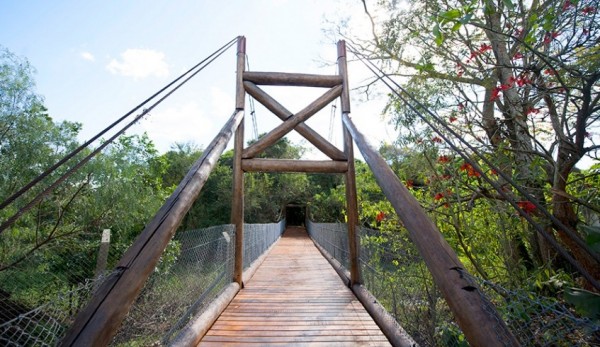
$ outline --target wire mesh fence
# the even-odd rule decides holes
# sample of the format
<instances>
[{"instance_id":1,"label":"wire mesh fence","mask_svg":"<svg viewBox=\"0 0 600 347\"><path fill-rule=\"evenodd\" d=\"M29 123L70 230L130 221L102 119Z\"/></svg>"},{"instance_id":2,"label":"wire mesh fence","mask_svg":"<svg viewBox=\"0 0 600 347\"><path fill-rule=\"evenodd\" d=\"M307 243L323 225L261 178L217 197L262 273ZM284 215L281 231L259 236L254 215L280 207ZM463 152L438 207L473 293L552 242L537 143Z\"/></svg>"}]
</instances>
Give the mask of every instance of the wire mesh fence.
<instances>
[{"instance_id":1,"label":"wire mesh fence","mask_svg":"<svg viewBox=\"0 0 600 347\"><path fill-rule=\"evenodd\" d=\"M393 233L366 228L360 228L360 259L364 285L420 346L469 346L458 325L454 321L452 313L434 283L429 271L405 231L396 229ZM576 313L574 309L558 298L542 296L534 292L523 290L509 290L497 284L474 277L465 272L461 271L486 299L494 305L515 337L523 346L600 346L600 325L590 319L582 317ZM339 224L307 222L307 228L311 237L347 268L348 256L348 241L343 235L347 226Z\"/></svg>"},{"instance_id":2,"label":"wire mesh fence","mask_svg":"<svg viewBox=\"0 0 600 347\"><path fill-rule=\"evenodd\" d=\"M259 224L244 224L244 259L243 263L244 270L246 269L259 257L280 237L284 230L286 224L285 219L277 223Z\"/></svg>"},{"instance_id":3,"label":"wire mesh fence","mask_svg":"<svg viewBox=\"0 0 600 347\"><path fill-rule=\"evenodd\" d=\"M76 313L86 304L96 286L108 274L105 269L112 269L125 250L117 247L111 247L106 243L102 244L102 233L81 233L70 239L63 239L43 248L34 238L24 240L18 230L11 230L1 235L0 243L12 250L3 254L2 264L7 264L0 271L0 346L53 346L66 331Z\"/></svg>"},{"instance_id":4,"label":"wire mesh fence","mask_svg":"<svg viewBox=\"0 0 600 347\"><path fill-rule=\"evenodd\" d=\"M349 252L348 248L349 246L347 228L346 224L338 223L315 223L310 220L307 220L306 225L307 230L311 238L324 248L330 255L344 266L344 268L349 269Z\"/></svg>"},{"instance_id":5,"label":"wire mesh fence","mask_svg":"<svg viewBox=\"0 0 600 347\"><path fill-rule=\"evenodd\" d=\"M235 236L234 225L220 225L207 228L178 232L170 242L151 276L133 305L112 342L114 346L145 345L167 345L187 323L210 303L232 279ZM103 278L114 274L114 267L124 250L106 247L98 236L96 256L73 253L57 260L69 266L69 273L75 283L71 286L64 285L63 279L53 279L53 262L34 257L0 273L0 346L55 346L63 337L78 311L85 305ZM271 246L285 229L285 221L269 224L246 224L244 243L245 269ZM26 301L32 291L44 294L42 301L39 294L31 297L39 298L34 302ZM99 266L97 259L106 259L105 264ZM30 262L37 262L35 269ZM98 273L101 268L108 269Z\"/></svg>"}]
</instances>

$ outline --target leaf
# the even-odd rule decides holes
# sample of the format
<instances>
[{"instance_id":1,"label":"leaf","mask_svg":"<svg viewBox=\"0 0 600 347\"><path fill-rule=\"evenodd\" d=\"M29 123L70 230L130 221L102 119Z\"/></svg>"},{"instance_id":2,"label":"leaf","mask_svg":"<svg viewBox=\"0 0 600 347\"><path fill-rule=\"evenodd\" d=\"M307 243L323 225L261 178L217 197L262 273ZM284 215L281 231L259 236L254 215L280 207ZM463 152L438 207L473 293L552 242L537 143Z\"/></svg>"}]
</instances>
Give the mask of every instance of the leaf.
<instances>
[{"instance_id":1,"label":"leaf","mask_svg":"<svg viewBox=\"0 0 600 347\"><path fill-rule=\"evenodd\" d=\"M586 243L594 250L598 252L600 252L600 227L594 226L582 226L581 228L586 234Z\"/></svg>"},{"instance_id":2,"label":"leaf","mask_svg":"<svg viewBox=\"0 0 600 347\"><path fill-rule=\"evenodd\" d=\"M455 20L461 16L461 11L458 9L452 9L441 14L440 16L445 19L451 21L451 20Z\"/></svg>"},{"instance_id":3,"label":"leaf","mask_svg":"<svg viewBox=\"0 0 600 347\"><path fill-rule=\"evenodd\" d=\"M503 0L504 5L510 10L514 10L515 6L512 2L511 0Z\"/></svg>"},{"instance_id":4,"label":"leaf","mask_svg":"<svg viewBox=\"0 0 600 347\"><path fill-rule=\"evenodd\" d=\"M565 292L565 300L575 306L577 312L583 315L592 319L600 319L600 295L582 289L576 288L568 288Z\"/></svg>"},{"instance_id":5,"label":"leaf","mask_svg":"<svg viewBox=\"0 0 600 347\"><path fill-rule=\"evenodd\" d=\"M439 47L443 43L444 39L442 32L440 30L439 23L435 25L433 29L433 34L435 38L435 42Z\"/></svg>"},{"instance_id":6,"label":"leaf","mask_svg":"<svg viewBox=\"0 0 600 347\"><path fill-rule=\"evenodd\" d=\"M457 31L461 28L462 24L460 21L459 21L454 24L454 26L450 29L455 32L456 31Z\"/></svg>"},{"instance_id":7,"label":"leaf","mask_svg":"<svg viewBox=\"0 0 600 347\"><path fill-rule=\"evenodd\" d=\"M464 24L468 24L472 18L473 17L473 13L468 13L460 19L460 23Z\"/></svg>"}]
</instances>

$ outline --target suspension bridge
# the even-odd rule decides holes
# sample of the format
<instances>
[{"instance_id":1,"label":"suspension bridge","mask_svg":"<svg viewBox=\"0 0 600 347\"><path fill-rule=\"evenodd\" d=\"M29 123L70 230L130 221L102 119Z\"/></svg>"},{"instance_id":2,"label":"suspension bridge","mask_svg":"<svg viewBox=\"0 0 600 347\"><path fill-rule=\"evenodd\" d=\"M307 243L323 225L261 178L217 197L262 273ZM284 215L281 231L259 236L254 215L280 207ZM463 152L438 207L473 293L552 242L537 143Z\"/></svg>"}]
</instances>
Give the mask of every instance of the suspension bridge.
<instances>
[{"instance_id":1,"label":"suspension bridge","mask_svg":"<svg viewBox=\"0 0 600 347\"><path fill-rule=\"evenodd\" d=\"M41 345L85 346L126 345L131 337L143 335L145 330L131 332L126 329L141 320L161 331L164 336L152 345L192 346L251 345L336 346L415 346L421 340L398 323L396 308L404 306L417 310L421 299L394 298L393 310L386 309L377 296L388 290L383 280L372 280L376 274L368 264L369 252L380 251L361 244L361 236L378 232L359 227L353 146L359 149L381 188L410 235L415 256L428 272L451 312L451 318L473 346L512 346L535 344L537 338L523 332L524 326L504 319L484 290L485 283L470 275L429 217L352 120L349 94L346 42L338 42L338 75L324 75L246 71L246 42L244 37L237 37L84 144L5 201L2 209L70 159L77 157L79 161L0 226L2 232L63 181L185 83L231 47L237 44L237 74L236 103L230 118L165 203L123 255L114 268L95 278L82 281L80 287L33 310L12 305L8 298L0 298L5 309L0 309L0 344L8 346ZM302 223L244 224L244 174L248 172L293 172L338 174L344 176L348 219L346 224L324 224L302 219ZM177 229L231 139L234 143L231 224L179 233ZM291 131L296 131L327 156L328 160L297 160L258 158L261 153ZM280 125L249 146L244 147L244 111L247 94L282 120ZM344 140L341 151L304 122L336 99L340 101ZM263 85L323 88L325 93L294 115L262 89ZM172 239L180 244L181 252L171 276L181 276L182 287L161 289L168 297L156 296L153 289L167 285L153 273ZM80 152L136 112L135 118L81 160ZM560 326L568 333L599 328L583 319L574 318ZM568 310L554 306L536 308L542 314L567 315ZM77 310L65 310L63 302L77 300ZM158 97L157 103L147 103Z\"/></svg>"}]
</instances>

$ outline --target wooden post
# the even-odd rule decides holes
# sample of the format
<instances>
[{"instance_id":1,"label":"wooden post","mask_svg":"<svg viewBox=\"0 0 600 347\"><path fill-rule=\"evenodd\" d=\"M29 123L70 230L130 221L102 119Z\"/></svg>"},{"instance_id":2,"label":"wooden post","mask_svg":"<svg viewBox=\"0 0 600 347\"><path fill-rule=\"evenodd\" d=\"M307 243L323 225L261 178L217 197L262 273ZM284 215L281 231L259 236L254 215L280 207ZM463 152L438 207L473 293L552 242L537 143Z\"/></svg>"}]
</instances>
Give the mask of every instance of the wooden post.
<instances>
[{"instance_id":1,"label":"wooden post","mask_svg":"<svg viewBox=\"0 0 600 347\"><path fill-rule=\"evenodd\" d=\"M360 267L359 250L360 241L357 230L358 220L358 214L356 184L355 173L352 137L345 127L343 130L344 146L344 152L348 161L348 169L345 175L346 201L347 203L347 223L349 247L349 257L351 280L351 286L362 283ZM345 41L339 41L337 46L338 52L338 65L339 73L342 78L341 110L343 115L350 114L350 106L345 43Z\"/></svg>"},{"instance_id":2,"label":"wooden post","mask_svg":"<svg viewBox=\"0 0 600 347\"><path fill-rule=\"evenodd\" d=\"M392 205L404 225L431 273L434 281L446 300L469 343L474 346L519 346L518 342L506 325L491 303L463 276L464 268L453 249L449 245L433 222L424 211L418 202L401 182L385 161L358 130L348 114L344 112L342 116L345 127L353 137L365 160L371 169L382 191Z\"/></svg>"},{"instance_id":3,"label":"wooden post","mask_svg":"<svg viewBox=\"0 0 600 347\"><path fill-rule=\"evenodd\" d=\"M236 131L234 144L233 179L233 191L231 217L231 222L235 227L235 243L234 268L233 281L239 284L241 289L243 286L243 264L244 210L244 174L242 170L242 155L244 143L244 120L243 117ZM246 42L244 37L240 37L238 42L237 61L236 109L243 110L245 105L245 92L243 84L243 75L245 68L245 48Z\"/></svg>"},{"instance_id":4,"label":"wooden post","mask_svg":"<svg viewBox=\"0 0 600 347\"><path fill-rule=\"evenodd\" d=\"M96 280L100 278L106 269L107 265L108 255L110 243L111 229L104 229L102 233L101 241L98 254L96 267L95 272L95 276Z\"/></svg>"}]
</instances>

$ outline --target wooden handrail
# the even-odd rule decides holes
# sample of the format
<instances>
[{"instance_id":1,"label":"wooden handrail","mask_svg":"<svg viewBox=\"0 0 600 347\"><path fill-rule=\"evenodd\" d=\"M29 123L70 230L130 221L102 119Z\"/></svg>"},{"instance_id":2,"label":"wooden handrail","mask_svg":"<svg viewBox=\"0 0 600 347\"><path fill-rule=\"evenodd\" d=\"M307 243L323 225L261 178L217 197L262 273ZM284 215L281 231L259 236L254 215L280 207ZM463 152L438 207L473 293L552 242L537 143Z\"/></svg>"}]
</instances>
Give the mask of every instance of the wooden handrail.
<instances>
[{"instance_id":1,"label":"wooden handrail","mask_svg":"<svg viewBox=\"0 0 600 347\"><path fill-rule=\"evenodd\" d=\"M377 151L358 130L348 113L343 113L342 118L344 126L351 134L356 144L373 173L384 194L390 202L409 233L411 239L415 244L430 272L456 318L457 322L471 345L476 346L519 346L519 344L493 306L462 274L464 267L454 251L446 241L436 226L424 211L418 202L401 182Z\"/></svg>"},{"instance_id":2,"label":"wooden handrail","mask_svg":"<svg viewBox=\"0 0 600 347\"><path fill-rule=\"evenodd\" d=\"M164 250L187 212L199 195L200 191L239 124L243 116L243 110L236 110L220 132L205 150L201 158L197 160L173 193L126 252L116 267L116 271L102 283L86 307L77 314L73 325L61 342L62 346L107 346L120 326L126 314L143 287L147 279L153 271Z\"/></svg>"}]
</instances>

